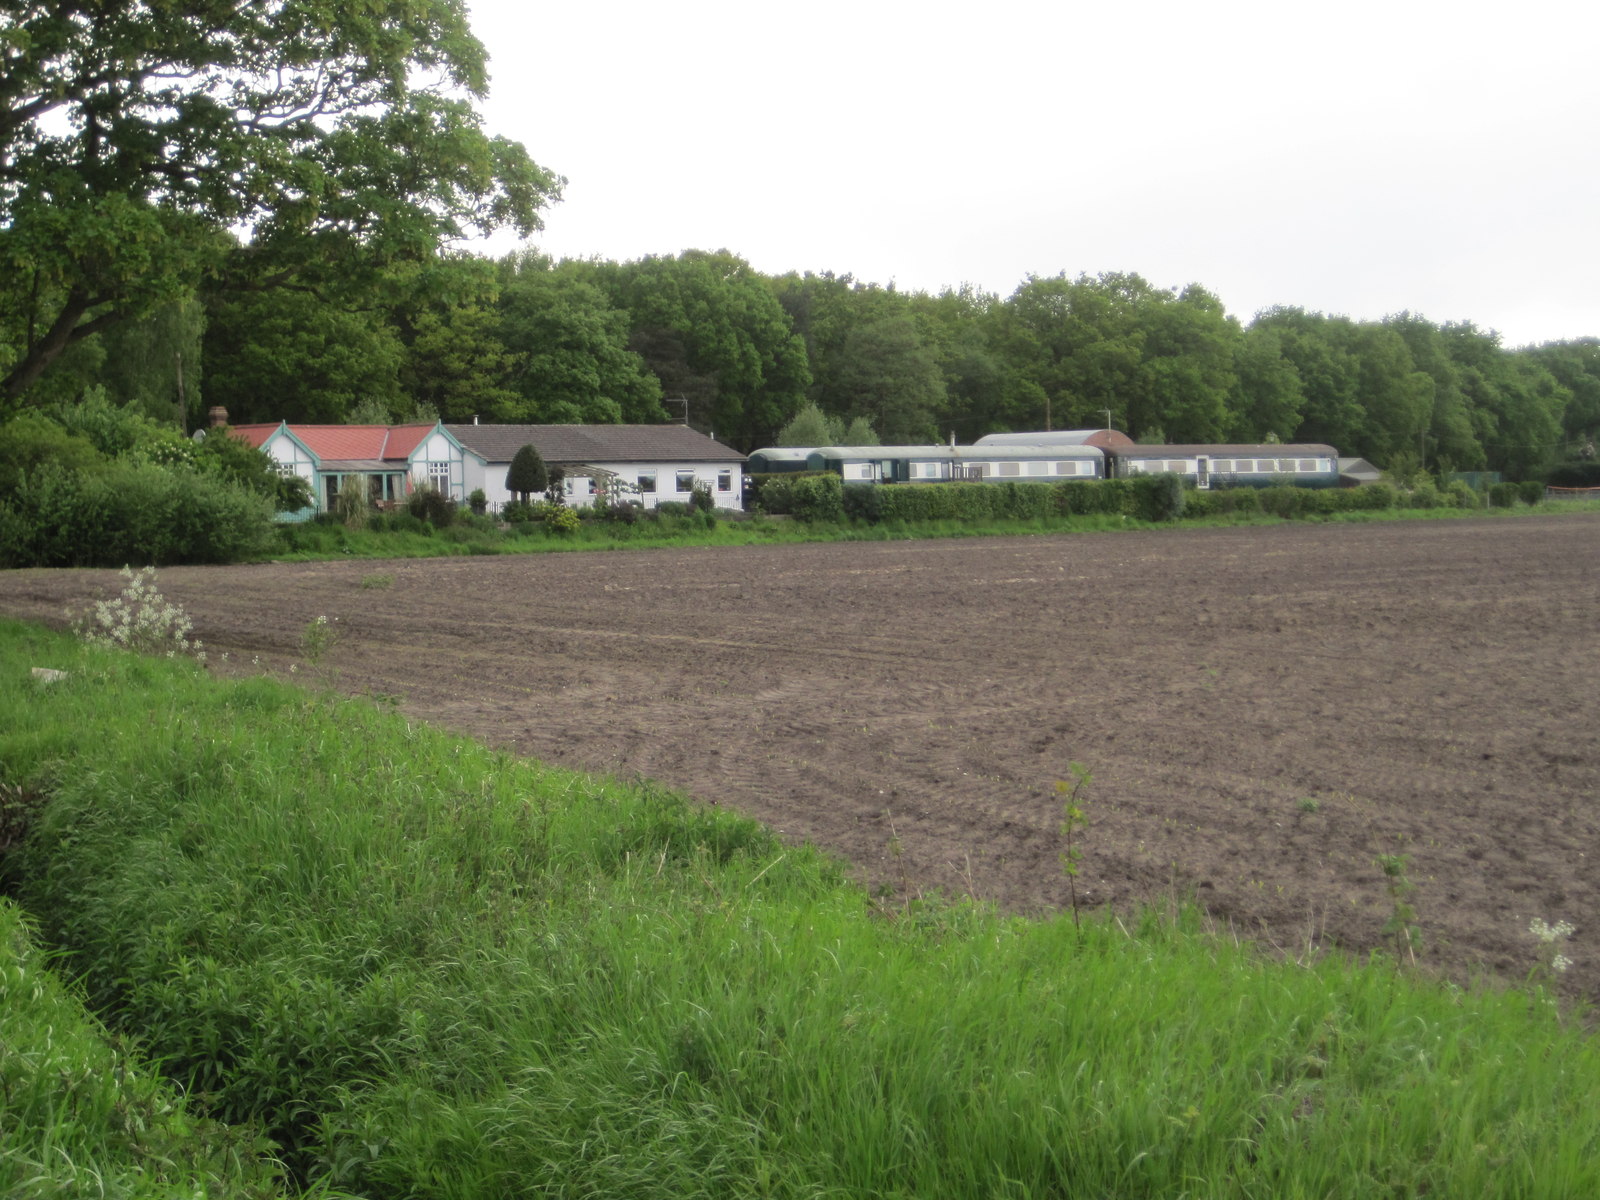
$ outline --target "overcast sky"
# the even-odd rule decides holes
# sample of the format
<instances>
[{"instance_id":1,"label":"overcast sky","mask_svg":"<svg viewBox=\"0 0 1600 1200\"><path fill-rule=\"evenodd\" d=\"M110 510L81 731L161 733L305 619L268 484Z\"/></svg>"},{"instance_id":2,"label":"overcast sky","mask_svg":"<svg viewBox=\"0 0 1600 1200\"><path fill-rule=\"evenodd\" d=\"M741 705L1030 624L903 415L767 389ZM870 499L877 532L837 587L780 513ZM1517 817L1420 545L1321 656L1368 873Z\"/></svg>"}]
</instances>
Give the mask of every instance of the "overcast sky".
<instances>
[{"instance_id":1,"label":"overcast sky","mask_svg":"<svg viewBox=\"0 0 1600 1200\"><path fill-rule=\"evenodd\" d=\"M809 3L469 0L474 29L492 55L487 128L516 140L569 183L534 244L551 255L617 258L728 248L765 273L823 270L926 292L966 283L1006 296L1029 274L1137 272L1161 288L1202 283L1242 320L1280 303L1370 320L1403 310L1500 331L1507 346L1600 334L1600 6L1590 3L1364 0L1331 5L1225 0L1216 3L828 0Z\"/></svg>"}]
</instances>

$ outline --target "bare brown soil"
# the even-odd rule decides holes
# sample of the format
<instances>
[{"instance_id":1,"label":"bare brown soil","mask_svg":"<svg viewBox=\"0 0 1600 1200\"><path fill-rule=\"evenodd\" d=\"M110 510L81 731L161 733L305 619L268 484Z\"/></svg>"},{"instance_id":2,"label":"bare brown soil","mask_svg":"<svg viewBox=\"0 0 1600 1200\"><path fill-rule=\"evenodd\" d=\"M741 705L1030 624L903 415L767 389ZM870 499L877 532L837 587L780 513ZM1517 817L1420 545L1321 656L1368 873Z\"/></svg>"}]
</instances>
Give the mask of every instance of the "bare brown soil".
<instances>
[{"instance_id":1,"label":"bare brown soil","mask_svg":"<svg viewBox=\"0 0 1600 1200\"><path fill-rule=\"evenodd\" d=\"M317 673L346 690L395 695L409 713L551 763L656 779L847 856L868 884L967 892L1028 913L1064 905L1058 781L1074 760L1091 769L1080 889L1096 907L1193 896L1223 927L1294 953L1310 944L1374 949L1391 909L1377 855L1407 854L1425 946L1420 959L1455 977L1523 978L1538 961L1529 919L1576 923L1567 986L1600 996L1600 817L1600 640L1600 515L1578 515L1151 533L164 570L162 588L189 609L212 653L230 652L229 670L288 669L310 619L335 617L343 636ZM0 573L0 613L59 621L64 605L116 590L113 572Z\"/></svg>"}]
</instances>

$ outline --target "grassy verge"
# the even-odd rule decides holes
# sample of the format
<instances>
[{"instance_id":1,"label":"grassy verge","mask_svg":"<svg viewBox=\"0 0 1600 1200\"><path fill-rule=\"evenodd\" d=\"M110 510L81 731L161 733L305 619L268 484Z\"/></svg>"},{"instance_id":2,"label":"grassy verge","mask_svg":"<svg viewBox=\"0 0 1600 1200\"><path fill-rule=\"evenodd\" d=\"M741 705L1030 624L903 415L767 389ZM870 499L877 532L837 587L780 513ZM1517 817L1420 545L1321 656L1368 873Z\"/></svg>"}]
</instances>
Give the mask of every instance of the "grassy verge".
<instances>
[{"instance_id":1,"label":"grassy verge","mask_svg":"<svg viewBox=\"0 0 1600 1200\"><path fill-rule=\"evenodd\" d=\"M52 971L48 957L36 947L21 913L11 901L0 898L0 1132L0 1196L23 1198L102 1196L144 1200L184 1197L275 1198L283 1195L281 1173L266 1152L269 1144L243 1127L230 1128L196 1116L174 1088L117 1045Z\"/></svg>"},{"instance_id":2,"label":"grassy verge","mask_svg":"<svg viewBox=\"0 0 1600 1200\"><path fill-rule=\"evenodd\" d=\"M1116 1197L1569 1196L1600 1195L1600 1052L1542 991L1468 991L1424 982L1383 961L1285 964L1203 935L1192 918L1024 922L966 903L929 900L885 912L816 852L782 845L757 825L658 791L542 768L415 725L384 707L308 694L271 680L216 681L188 663L98 652L31 628L0 624L0 780L41 789L50 797L5 877L111 1026L139 1033L170 1075L221 1119L268 1127L297 1176L376 1197L500 1197L523 1194L652 1197ZM34 664L69 670L67 681L42 687L27 679Z\"/></svg>"},{"instance_id":3,"label":"grassy verge","mask_svg":"<svg viewBox=\"0 0 1600 1200\"><path fill-rule=\"evenodd\" d=\"M1101 515L1004 519L827 523L756 517L705 524L698 519L667 517L631 525L587 522L572 532L548 532L540 525L514 531L480 524L453 526L425 533L347 529L328 524L279 527L280 547L269 556L278 561L321 561L344 558L414 558L559 552L573 550L671 548L1036 535L1041 534L1146 530L1176 527L1269 526L1286 524L1291 519L1259 513L1209 515L1158 524L1130 517ZM1536 513L1600 511L1600 501L1566 501L1498 509L1393 509L1300 516L1294 522L1349 523L1419 519L1445 520L1469 517L1514 517Z\"/></svg>"}]
</instances>

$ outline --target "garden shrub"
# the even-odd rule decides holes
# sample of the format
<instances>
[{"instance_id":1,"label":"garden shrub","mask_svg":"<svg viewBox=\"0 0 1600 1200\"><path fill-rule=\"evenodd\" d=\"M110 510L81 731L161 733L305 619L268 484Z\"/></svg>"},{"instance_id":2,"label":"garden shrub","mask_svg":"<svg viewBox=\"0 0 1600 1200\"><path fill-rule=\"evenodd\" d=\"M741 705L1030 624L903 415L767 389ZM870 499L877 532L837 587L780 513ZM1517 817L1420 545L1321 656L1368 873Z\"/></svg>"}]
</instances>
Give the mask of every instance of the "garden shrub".
<instances>
[{"instance_id":1,"label":"garden shrub","mask_svg":"<svg viewBox=\"0 0 1600 1200\"><path fill-rule=\"evenodd\" d=\"M1545 499L1545 484L1537 480L1526 480L1517 484L1519 498L1525 503L1531 505L1537 505Z\"/></svg>"},{"instance_id":2,"label":"garden shrub","mask_svg":"<svg viewBox=\"0 0 1600 1200\"><path fill-rule=\"evenodd\" d=\"M1392 485L1382 482L1361 485L1352 489L1343 490L1352 497L1351 507L1358 510L1379 511L1395 508L1398 502L1398 493Z\"/></svg>"},{"instance_id":3,"label":"garden shrub","mask_svg":"<svg viewBox=\"0 0 1600 1200\"><path fill-rule=\"evenodd\" d=\"M500 510L500 518L507 523L516 524L531 522L535 519L535 511L534 506L531 502L516 500L512 500L505 503Z\"/></svg>"},{"instance_id":4,"label":"garden shrub","mask_svg":"<svg viewBox=\"0 0 1600 1200\"><path fill-rule=\"evenodd\" d=\"M680 501L661 501L655 507L655 512L658 517L683 517L689 514L691 507L689 503Z\"/></svg>"},{"instance_id":5,"label":"garden shrub","mask_svg":"<svg viewBox=\"0 0 1600 1200\"><path fill-rule=\"evenodd\" d=\"M1483 500L1479 493L1463 480L1456 479L1450 482L1443 493L1443 497L1448 507L1471 510L1482 507Z\"/></svg>"},{"instance_id":6,"label":"garden shrub","mask_svg":"<svg viewBox=\"0 0 1600 1200\"><path fill-rule=\"evenodd\" d=\"M1423 479L1410 491L1405 500L1405 507L1416 509L1432 509L1440 507L1444 504L1444 499L1431 479Z\"/></svg>"},{"instance_id":7,"label":"garden shrub","mask_svg":"<svg viewBox=\"0 0 1600 1200\"><path fill-rule=\"evenodd\" d=\"M424 485L414 489L406 501L406 509L412 516L430 523L437 528L445 528L455 521L457 505L435 488Z\"/></svg>"},{"instance_id":8,"label":"garden shrub","mask_svg":"<svg viewBox=\"0 0 1600 1200\"><path fill-rule=\"evenodd\" d=\"M809 522L840 522L844 517L841 480L839 476L829 473L797 478L791 485L790 511L796 519Z\"/></svg>"},{"instance_id":9,"label":"garden shrub","mask_svg":"<svg viewBox=\"0 0 1600 1200\"><path fill-rule=\"evenodd\" d=\"M711 513L715 507L715 501L710 486L702 481L697 481L692 485L690 507L697 511L704 513Z\"/></svg>"},{"instance_id":10,"label":"garden shrub","mask_svg":"<svg viewBox=\"0 0 1600 1200\"><path fill-rule=\"evenodd\" d=\"M407 511L398 511L388 515L387 522L388 529L392 532L397 533L418 534L424 536L431 536L434 531L434 526L414 516Z\"/></svg>"}]
</instances>

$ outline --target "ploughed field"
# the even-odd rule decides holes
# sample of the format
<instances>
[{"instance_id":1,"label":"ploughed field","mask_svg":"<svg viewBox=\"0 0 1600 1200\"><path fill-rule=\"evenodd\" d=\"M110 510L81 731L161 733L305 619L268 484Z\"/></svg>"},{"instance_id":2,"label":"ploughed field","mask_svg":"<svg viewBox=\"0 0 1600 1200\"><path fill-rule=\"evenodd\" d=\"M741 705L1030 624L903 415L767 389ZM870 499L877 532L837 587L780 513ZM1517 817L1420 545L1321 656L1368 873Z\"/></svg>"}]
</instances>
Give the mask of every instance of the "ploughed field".
<instances>
[{"instance_id":1,"label":"ploughed field","mask_svg":"<svg viewBox=\"0 0 1600 1200\"><path fill-rule=\"evenodd\" d=\"M1424 962L1460 980L1482 972L1519 980L1539 961L1529 919L1575 923L1566 986L1600 996L1600 515L1576 515L1032 537L164 569L160 587L189 610L218 671L299 668L299 678L396 697L408 713L552 763L660 781L842 854L874 888L969 893L1027 913L1066 905L1059 781L1077 761L1094 775L1082 799L1080 902L1125 911L1172 896L1194 898L1222 928L1296 954L1310 945L1380 948L1393 906L1377 856L1406 854ZM0 572L0 613L61 623L63 607L117 590L112 571ZM334 620L341 636L318 667L305 665L300 637L319 614Z\"/></svg>"}]
</instances>

